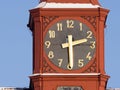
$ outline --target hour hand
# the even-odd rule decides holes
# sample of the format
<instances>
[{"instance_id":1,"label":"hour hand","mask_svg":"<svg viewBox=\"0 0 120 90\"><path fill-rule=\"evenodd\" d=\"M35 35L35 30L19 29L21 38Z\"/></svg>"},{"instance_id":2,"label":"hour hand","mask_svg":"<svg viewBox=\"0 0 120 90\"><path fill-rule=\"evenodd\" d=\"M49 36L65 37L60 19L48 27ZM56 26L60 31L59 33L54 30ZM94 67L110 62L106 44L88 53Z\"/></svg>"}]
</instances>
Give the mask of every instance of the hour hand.
<instances>
[{"instance_id":1,"label":"hour hand","mask_svg":"<svg viewBox=\"0 0 120 90\"><path fill-rule=\"evenodd\" d=\"M79 39L81 40L77 40L72 42L72 46L77 45L82 43L87 42L87 39ZM69 44L67 43L63 43L62 46L62 48L65 48L69 47Z\"/></svg>"},{"instance_id":2,"label":"hour hand","mask_svg":"<svg viewBox=\"0 0 120 90\"><path fill-rule=\"evenodd\" d=\"M73 52L72 39L72 35L68 35L68 44L69 52L69 56L68 65L67 67L70 71L73 67Z\"/></svg>"}]
</instances>

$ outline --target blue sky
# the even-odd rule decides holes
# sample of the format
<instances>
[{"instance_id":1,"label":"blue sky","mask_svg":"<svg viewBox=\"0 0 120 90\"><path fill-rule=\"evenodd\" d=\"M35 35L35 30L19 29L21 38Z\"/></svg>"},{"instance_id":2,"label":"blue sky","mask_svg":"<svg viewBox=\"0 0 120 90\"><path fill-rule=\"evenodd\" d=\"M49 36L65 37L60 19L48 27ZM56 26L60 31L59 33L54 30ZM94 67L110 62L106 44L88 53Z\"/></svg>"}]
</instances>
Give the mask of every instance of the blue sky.
<instances>
[{"instance_id":1,"label":"blue sky","mask_svg":"<svg viewBox=\"0 0 120 90\"><path fill-rule=\"evenodd\" d=\"M5 1L7 0L1 0L0 3L0 86L4 86L23 87L28 87L29 85L29 78L28 76L32 74L32 34L26 25L27 25L29 18L29 12L28 10L38 5L38 1L40 0L11 0ZM107 26L105 30L105 65L106 73L111 76L111 77L108 82L108 87L112 87L115 88L120 87L120 78L119 80L120 74L120 32L119 28L120 24L120 9L119 11L120 5L119 6L120 2L119 0L110 0L112 1L106 0L99 0L102 6L111 10L108 16L106 24Z\"/></svg>"}]
</instances>

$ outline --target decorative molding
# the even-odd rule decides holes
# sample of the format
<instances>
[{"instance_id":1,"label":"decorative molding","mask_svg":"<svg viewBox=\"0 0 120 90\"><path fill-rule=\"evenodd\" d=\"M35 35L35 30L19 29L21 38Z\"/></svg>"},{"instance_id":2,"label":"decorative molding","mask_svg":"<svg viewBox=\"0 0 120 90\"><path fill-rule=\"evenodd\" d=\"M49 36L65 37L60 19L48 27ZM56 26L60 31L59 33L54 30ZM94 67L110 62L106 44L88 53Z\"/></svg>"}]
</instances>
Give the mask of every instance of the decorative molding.
<instances>
[{"instance_id":1,"label":"decorative molding","mask_svg":"<svg viewBox=\"0 0 120 90\"><path fill-rule=\"evenodd\" d=\"M76 76L93 76L91 75L96 76L101 74L99 73L43 73L38 75L49 76L73 76L71 75Z\"/></svg>"},{"instance_id":2,"label":"decorative molding","mask_svg":"<svg viewBox=\"0 0 120 90\"><path fill-rule=\"evenodd\" d=\"M86 20L96 29L97 24L95 23L97 23L96 18L96 16L81 16L82 18Z\"/></svg>"},{"instance_id":3,"label":"decorative molding","mask_svg":"<svg viewBox=\"0 0 120 90\"><path fill-rule=\"evenodd\" d=\"M45 58L43 61L43 73L56 73L56 72L53 68L52 70L52 66L51 68L50 65L46 62Z\"/></svg>"},{"instance_id":4,"label":"decorative molding","mask_svg":"<svg viewBox=\"0 0 120 90\"><path fill-rule=\"evenodd\" d=\"M88 68L87 67L87 71L86 69L83 73L96 73L97 72L97 68L96 65L97 67L96 63L96 59L93 64Z\"/></svg>"},{"instance_id":5,"label":"decorative molding","mask_svg":"<svg viewBox=\"0 0 120 90\"><path fill-rule=\"evenodd\" d=\"M81 16L82 18L86 20L96 29L97 24L95 23L97 23L96 18L96 16ZM50 22L59 17L57 16L44 16L43 18L43 22L45 29L47 25L49 25Z\"/></svg>"},{"instance_id":6,"label":"decorative molding","mask_svg":"<svg viewBox=\"0 0 120 90\"><path fill-rule=\"evenodd\" d=\"M59 17L57 16L44 16L43 18L43 22L45 29L46 27L47 26L48 26L50 22Z\"/></svg>"}]
</instances>

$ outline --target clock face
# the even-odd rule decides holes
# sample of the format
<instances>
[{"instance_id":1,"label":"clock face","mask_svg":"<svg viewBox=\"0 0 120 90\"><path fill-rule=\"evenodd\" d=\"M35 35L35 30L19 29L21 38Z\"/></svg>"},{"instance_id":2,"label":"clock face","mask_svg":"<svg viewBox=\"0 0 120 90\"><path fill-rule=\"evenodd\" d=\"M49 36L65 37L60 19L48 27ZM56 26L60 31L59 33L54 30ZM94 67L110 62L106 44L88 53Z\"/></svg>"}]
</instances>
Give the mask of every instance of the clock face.
<instances>
[{"instance_id":1,"label":"clock face","mask_svg":"<svg viewBox=\"0 0 120 90\"><path fill-rule=\"evenodd\" d=\"M94 34L90 28L85 24L78 20L72 19L62 19L64 20L60 20L50 26L47 30L45 34L44 41L44 49L46 57L50 60L51 63L56 66L62 69L67 70L75 70L80 69L86 66L93 58L95 53L96 47L96 42Z\"/></svg>"}]
</instances>

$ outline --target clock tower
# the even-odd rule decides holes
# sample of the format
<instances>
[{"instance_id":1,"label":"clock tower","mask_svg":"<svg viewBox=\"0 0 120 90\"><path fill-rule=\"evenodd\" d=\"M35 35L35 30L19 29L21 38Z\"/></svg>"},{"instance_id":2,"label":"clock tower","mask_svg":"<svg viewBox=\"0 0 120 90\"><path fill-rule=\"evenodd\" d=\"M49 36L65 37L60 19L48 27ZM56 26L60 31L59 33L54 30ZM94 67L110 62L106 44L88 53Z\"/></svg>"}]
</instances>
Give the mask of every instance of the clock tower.
<instances>
[{"instance_id":1,"label":"clock tower","mask_svg":"<svg viewBox=\"0 0 120 90\"><path fill-rule=\"evenodd\" d=\"M29 27L33 34L33 74L30 76L31 84L32 85L34 90L106 90L107 80L108 82L109 76L105 74L104 61L104 30L107 17L109 10L104 8L99 4L98 0L42 0L37 7L34 8L30 10L30 15L28 27Z\"/></svg>"}]
</instances>

